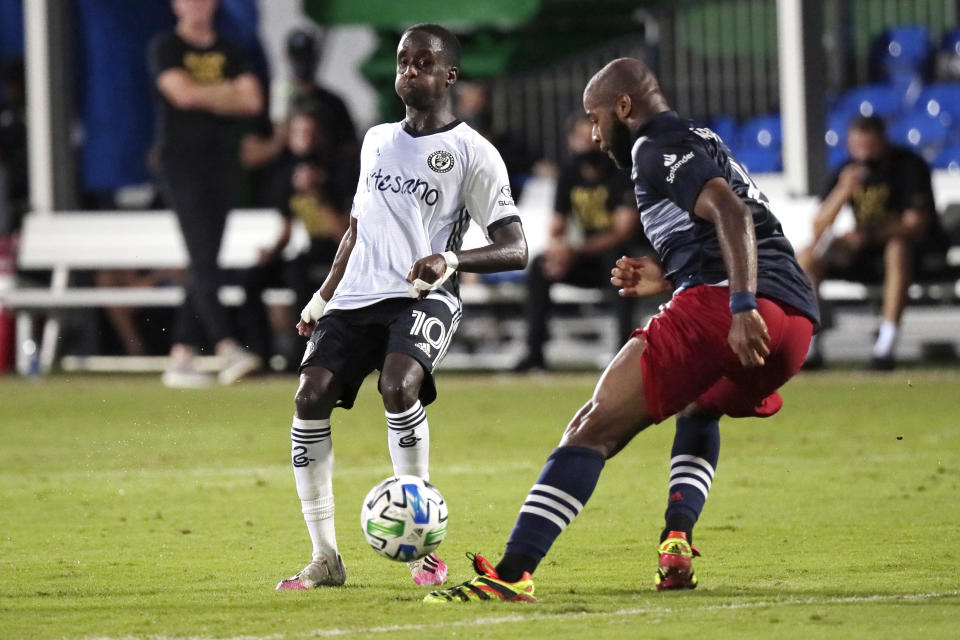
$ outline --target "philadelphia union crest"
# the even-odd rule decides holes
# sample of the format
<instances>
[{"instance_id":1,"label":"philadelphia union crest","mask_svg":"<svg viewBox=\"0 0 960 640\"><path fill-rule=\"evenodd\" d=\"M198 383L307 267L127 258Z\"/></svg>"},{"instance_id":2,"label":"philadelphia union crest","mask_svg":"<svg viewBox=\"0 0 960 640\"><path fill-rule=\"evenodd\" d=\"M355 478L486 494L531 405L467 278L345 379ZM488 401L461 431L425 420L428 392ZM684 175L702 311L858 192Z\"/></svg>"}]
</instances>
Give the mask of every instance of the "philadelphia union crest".
<instances>
[{"instance_id":1,"label":"philadelphia union crest","mask_svg":"<svg viewBox=\"0 0 960 640\"><path fill-rule=\"evenodd\" d=\"M445 173L450 171L454 165L454 158L452 154L444 150L439 150L430 154L427 159L427 164L430 169L438 173Z\"/></svg>"}]
</instances>

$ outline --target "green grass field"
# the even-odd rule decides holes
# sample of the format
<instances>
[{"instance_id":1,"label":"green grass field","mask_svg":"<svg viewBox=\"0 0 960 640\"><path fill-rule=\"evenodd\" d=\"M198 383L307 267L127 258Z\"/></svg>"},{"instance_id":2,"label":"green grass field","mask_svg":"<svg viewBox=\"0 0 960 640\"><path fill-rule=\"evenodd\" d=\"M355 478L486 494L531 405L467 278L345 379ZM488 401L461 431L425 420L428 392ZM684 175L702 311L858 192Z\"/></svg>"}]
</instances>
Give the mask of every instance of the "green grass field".
<instances>
[{"instance_id":1,"label":"green grass field","mask_svg":"<svg viewBox=\"0 0 960 640\"><path fill-rule=\"evenodd\" d=\"M785 389L786 408L772 420L723 420L723 450L713 491L697 531L699 590L661 595L652 588L656 537L662 525L672 421L650 429L607 466L594 497L536 573L538 604L425 607L404 566L385 561L366 547L358 524L361 498L375 482L390 474L383 412L370 380L353 411L334 413L339 542L348 570L347 586L306 592L274 592L276 582L303 567L310 550L288 461L294 378L251 381L229 388L188 392L163 389L156 378L58 376L42 381L0 378L0 638L320 638L330 636L377 638L767 638L960 638L960 372L911 370L879 377L848 372L800 376ZM439 374L440 400L430 407L433 480L450 504L450 533L440 550L457 582L470 578L467 550L498 558L519 506L570 416L590 393L596 374L522 378Z\"/></svg>"}]
</instances>

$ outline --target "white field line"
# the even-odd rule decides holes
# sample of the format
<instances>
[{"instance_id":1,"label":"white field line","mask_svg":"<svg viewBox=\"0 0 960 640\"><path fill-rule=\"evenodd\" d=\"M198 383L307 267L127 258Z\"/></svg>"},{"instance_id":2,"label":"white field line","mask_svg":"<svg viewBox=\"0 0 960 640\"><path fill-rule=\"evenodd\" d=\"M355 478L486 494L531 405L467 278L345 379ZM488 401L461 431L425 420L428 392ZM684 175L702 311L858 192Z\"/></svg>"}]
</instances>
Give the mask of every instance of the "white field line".
<instances>
[{"instance_id":1,"label":"white field line","mask_svg":"<svg viewBox=\"0 0 960 640\"><path fill-rule=\"evenodd\" d=\"M444 629L529 622L545 620L581 620L601 617L607 619L614 617L627 617L651 614L666 614L676 612L672 607L638 607L611 611L573 612L550 614L518 614L457 621L368 627L345 629L320 629L302 634L286 635L214 637L208 636L127 636L116 638L101 636L89 637L84 640L186 640L289 640L296 638L331 637L414 631L424 631L435 637ZM909 594L879 594L867 596L857 596L826 598L792 598L752 602L707 605L695 607L698 612L769 608L797 605L837 605L865 603L928 600L960 596L960 589L951 591ZM451 603L450 607L469 606ZM535 605L506 605L530 607ZM433 605L424 605L429 610Z\"/></svg>"}]
</instances>

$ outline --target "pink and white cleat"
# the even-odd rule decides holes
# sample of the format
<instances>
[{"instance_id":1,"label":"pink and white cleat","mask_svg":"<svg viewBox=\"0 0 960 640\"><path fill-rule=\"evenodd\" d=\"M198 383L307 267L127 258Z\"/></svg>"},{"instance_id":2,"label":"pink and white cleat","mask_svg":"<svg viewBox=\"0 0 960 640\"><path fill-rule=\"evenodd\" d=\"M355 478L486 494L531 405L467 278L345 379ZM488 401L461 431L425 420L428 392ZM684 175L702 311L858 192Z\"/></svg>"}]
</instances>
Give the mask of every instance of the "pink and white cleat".
<instances>
[{"instance_id":1,"label":"pink and white cleat","mask_svg":"<svg viewBox=\"0 0 960 640\"><path fill-rule=\"evenodd\" d=\"M439 586L444 584L446 580L448 572L448 568L445 562L440 559L436 554L432 553L416 561L407 563L414 581L417 585L424 586Z\"/></svg>"},{"instance_id":2,"label":"pink and white cleat","mask_svg":"<svg viewBox=\"0 0 960 640\"><path fill-rule=\"evenodd\" d=\"M292 577L281 581L276 585L276 590L305 590L322 586L340 586L344 584L346 577L345 567L341 556L338 553L335 559L323 557L314 560L302 570Z\"/></svg>"}]
</instances>

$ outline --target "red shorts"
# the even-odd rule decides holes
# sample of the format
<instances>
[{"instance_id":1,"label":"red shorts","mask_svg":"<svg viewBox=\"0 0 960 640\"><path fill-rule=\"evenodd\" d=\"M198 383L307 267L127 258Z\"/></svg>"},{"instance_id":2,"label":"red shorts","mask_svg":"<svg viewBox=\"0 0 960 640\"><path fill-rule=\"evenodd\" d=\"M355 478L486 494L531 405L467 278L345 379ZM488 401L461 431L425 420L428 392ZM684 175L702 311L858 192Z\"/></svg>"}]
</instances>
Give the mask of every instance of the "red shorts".
<instances>
[{"instance_id":1,"label":"red shorts","mask_svg":"<svg viewBox=\"0 0 960 640\"><path fill-rule=\"evenodd\" d=\"M768 298L758 298L758 310L766 323L770 335L769 350L764 366L757 368L744 368L726 341L732 320L729 308L729 289L721 286L699 286L677 292L645 326L630 336L642 336L646 342L641 361L646 407L655 421L660 422L695 401L706 409L733 417L765 417L775 414L783 404L777 389L799 371L805 361L813 331L813 323L793 307Z\"/></svg>"}]
</instances>

